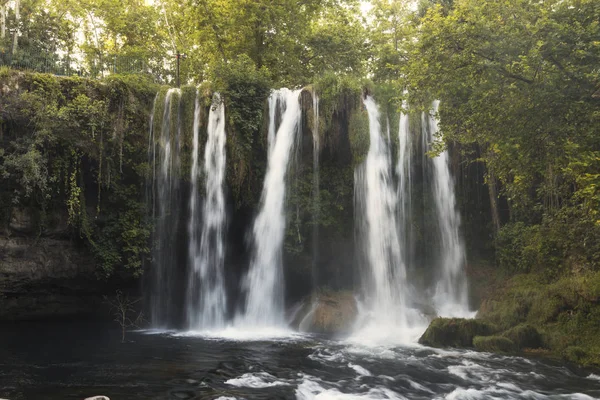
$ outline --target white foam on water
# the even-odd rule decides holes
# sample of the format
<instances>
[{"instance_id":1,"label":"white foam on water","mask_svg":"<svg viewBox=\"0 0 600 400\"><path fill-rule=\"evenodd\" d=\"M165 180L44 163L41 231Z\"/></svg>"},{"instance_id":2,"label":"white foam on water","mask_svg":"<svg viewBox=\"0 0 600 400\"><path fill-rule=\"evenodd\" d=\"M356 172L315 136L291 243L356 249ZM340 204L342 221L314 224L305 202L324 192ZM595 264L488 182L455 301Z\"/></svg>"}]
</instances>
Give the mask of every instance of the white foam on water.
<instances>
[{"instance_id":1,"label":"white foam on water","mask_svg":"<svg viewBox=\"0 0 600 400\"><path fill-rule=\"evenodd\" d=\"M513 399L517 398L522 399L547 400L554 399L589 400L595 399L585 394L578 393L555 395L548 395L530 390L523 391L515 385L499 383L497 386L490 386L482 389L468 388L457 388L443 398L450 400L494 400Z\"/></svg>"},{"instance_id":2,"label":"white foam on water","mask_svg":"<svg viewBox=\"0 0 600 400\"><path fill-rule=\"evenodd\" d=\"M349 362L348 367L354 370L358 374L362 376L370 376L372 375L368 370L361 366L356 364L350 363Z\"/></svg>"},{"instance_id":3,"label":"white foam on water","mask_svg":"<svg viewBox=\"0 0 600 400\"><path fill-rule=\"evenodd\" d=\"M590 379L600 381L600 376L592 373L588 377L587 375L587 379Z\"/></svg>"},{"instance_id":4,"label":"white foam on water","mask_svg":"<svg viewBox=\"0 0 600 400\"><path fill-rule=\"evenodd\" d=\"M345 355L340 351L331 351L327 349L323 348L317 348L315 352L309 355L308 358L314 361L326 362L345 363L346 359Z\"/></svg>"},{"instance_id":5,"label":"white foam on water","mask_svg":"<svg viewBox=\"0 0 600 400\"><path fill-rule=\"evenodd\" d=\"M419 310L412 308L405 308L403 312L403 316L405 324L400 324L394 319L385 319L373 313L367 304L357 300L358 316L352 335L345 340L350 344L371 347L378 347L382 346L391 347L395 347L400 345L409 347L420 346L417 342L429 325L429 321Z\"/></svg>"},{"instance_id":6,"label":"white foam on water","mask_svg":"<svg viewBox=\"0 0 600 400\"><path fill-rule=\"evenodd\" d=\"M421 391L433 394L434 392L422 385L409 379L407 380L411 387L417 390L421 390Z\"/></svg>"},{"instance_id":7,"label":"white foam on water","mask_svg":"<svg viewBox=\"0 0 600 400\"><path fill-rule=\"evenodd\" d=\"M308 337L300 333L286 329L272 328L262 328L258 327L254 329L244 329L231 326L218 330L194 330L172 333L173 336L190 337L201 337L207 339L222 339L234 341L256 341L275 340L280 342L306 340Z\"/></svg>"},{"instance_id":8,"label":"white foam on water","mask_svg":"<svg viewBox=\"0 0 600 400\"><path fill-rule=\"evenodd\" d=\"M488 368L468 360L462 360L462 365L452 365L447 368L448 372L465 380L472 382L484 383L492 381L501 381L503 374L516 375L520 375L517 373L512 373L509 370L503 369Z\"/></svg>"},{"instance_id":9,"label":"white foam on water","mask_svg":"<svg viewBox=\"0 0 600 400\"><path fill-rule=\"evenodd\" d=\"M378 400L404 400L406 398L395 392L389 389L382 387L371 388L367 392L361 393L343 393L335 388L326 389L319 383L320 379L305 375L302 382L298 386L295 393L298 400L365 400L369 399Z\"/></svg>"},{"instance_id":10,"label":"white foam on water","mask_svg":"<svg viewBox=\"0 0 600 400\"><path fill-rule=\"evenodd\" d=\"M291 385L286 381L280 380L274 376L266 372L260 372L258 373L248 373L244 374L240 377L231 379L225 381L226 384L238 387L255 388L264 388L278 386L287 386Z\"/></svg>"}]
</instances>

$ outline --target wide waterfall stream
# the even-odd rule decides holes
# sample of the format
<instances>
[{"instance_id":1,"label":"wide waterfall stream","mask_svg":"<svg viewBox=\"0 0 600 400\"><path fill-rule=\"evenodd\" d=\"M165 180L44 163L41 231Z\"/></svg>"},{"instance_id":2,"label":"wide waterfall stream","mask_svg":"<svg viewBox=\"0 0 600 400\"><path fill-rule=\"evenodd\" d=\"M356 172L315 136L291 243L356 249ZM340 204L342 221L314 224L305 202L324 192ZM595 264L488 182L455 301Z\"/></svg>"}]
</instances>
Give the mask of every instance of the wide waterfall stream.
<instances>
[{"instance_id":1,"label":"wide waterfall stream","mask_svg":"<svg viewBox=\"0 0 600 400\"><path fill-rule=\"evenodd\" d=\"M395 132L389 119L373 97L367 95L360 106L369 149L354 169L353 243L347 250L357 262L343 273L355 276L356 319L350 329L336 333L307 332L323 302L321 294L306 296L292 308L285 300L285 246L289 236L300 237L300 230L287 217L294 190L304 189L311 203L309 255L303 263L317 288L325 232L320 230L321 204L331 200L332 193L323 191L327 176L322 170L322 152L327 143L320 136L319 98L313 93L309 103L301 90L273 90L265 108L265 167L260 198L245 235L248 257L228 257L229 212L227 179L229 158L226 145L231 138L226 121L227 103L216 93L208 105L196 90L192 121L184 121L181 89L171 89L156 99L150 123L148 158L151 171L146 189L149 212L156 223L151 271L145 282L150 328L128 331L125 343L120 343L120 330L97 323L20 323L0 330L0 393L11 399L79 399L100 394L116 399L591 399L600 397L600 376L556 361L454 349L435 349L416 344L432 315L471 317L465 268L466 258L448 149L431 158L438 128L436 101L429 112L410 117L406 102ZM423 234L424 207L434 221ZM308 173L305 187L291 180ZM311 168L303 170L298 165L304 156ZM303 130L311 129L310 138L301 137ZM230 259L236 260L236 270L232 273ZM301 217L297 203L294 216Z\"/></svg>"}]
</instances>

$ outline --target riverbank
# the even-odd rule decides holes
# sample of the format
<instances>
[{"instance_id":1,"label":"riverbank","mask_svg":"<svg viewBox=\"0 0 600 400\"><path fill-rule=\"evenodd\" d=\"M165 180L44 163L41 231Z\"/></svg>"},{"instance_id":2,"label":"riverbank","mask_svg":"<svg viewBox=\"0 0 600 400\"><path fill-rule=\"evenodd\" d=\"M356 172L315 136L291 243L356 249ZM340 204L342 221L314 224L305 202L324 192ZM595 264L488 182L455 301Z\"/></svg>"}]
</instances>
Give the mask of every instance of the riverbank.
<instances>
[{"instance_id":1,"label":"riverbank","mask_svg":"<svg viewBox=\"0 0 600 400\"><path fill-rule=\"evenodd\" d=\"M471 348L501 353L524 354L534 354L563 360L584 366L600 367L600 272L586 271L572 272L551 280L547 275L539 273L517 274L509 277L504 271L488 268L485 274L480 275L485 277L477 291L482 300L475 321L444 319L435 319L419 342L432 346L441 347L449 346ZM477 281L473 281L472 286L477 286Z\"/></svg>"}]
</instances>

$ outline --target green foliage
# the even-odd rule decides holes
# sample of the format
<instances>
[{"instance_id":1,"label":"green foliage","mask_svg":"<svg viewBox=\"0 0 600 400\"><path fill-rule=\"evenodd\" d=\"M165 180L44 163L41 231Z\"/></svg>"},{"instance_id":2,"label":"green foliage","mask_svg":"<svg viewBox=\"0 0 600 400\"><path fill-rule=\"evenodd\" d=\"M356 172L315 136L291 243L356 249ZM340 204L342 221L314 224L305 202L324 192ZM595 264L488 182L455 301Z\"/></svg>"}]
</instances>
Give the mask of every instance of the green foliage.
<instances>
[{"instance_id":1,"label":"green foliage","mask_svg":"<svg viewBox=\"0 0 600 400\"><path fill-rule=\"evenodd\" d=\"M518 349L522 349L527 348L536 349L542 347L542 340L541 336L535 327L527 324L521 324L512 328L507 331L502 333L502 337L503 336L511 340Z\"/></svg>"},{"instance_id":2,"label":"green foliage","mask_svg":"<svg viewBox=\"0 0 600 400\"><path fill-rule=\"evenodd\" d=\"M257 152L261 150L260 140L263 123L263 110L267 98L270 92L271 82L268 72L265 68L257 68L253 61L245 55L241 55L234 61L222 64L214 71L215 77L215 88L222 96L226 106L228 138L227 143L228 170L227 179L234 192L238 202L255 203L260 192L260 178L253 168L258 161Z\"/></svg>"},{"instance_id":3,"label":"green foliage","mask_svg":"<svg viewBox=\"0 0 600 400\"><path fill-rule=\"evenodd\" d=\"M517 348L514 342L507 337L499 336L475 336L473 339L473 345L475 349L479 351L499 353L511 353L516 352Z\"/></svg>"},{"instance_id":4,"label":"green foliage","mask_svg":"<svg viewBox=\"0 0 600 400\"><path fill-rule=\"evenodd\" d=\"M144 180L147 168L145 152L138 150L147 148L147 118L156 87L145 82L136 82L133 87L128 86L129 80L113 76L109 80L93 82L77 78L59 78L42 74L18 73L11 71L3 76L0 85L5 92L0 100L0 108L7 111L8 120L0 140L0 197L12 205L3 210L2 224L5 229L13 210L22 209L39 217L37 230L41 236L58 230L63 222L70 228L63 232L92 250L100 266L99 275L108 276L121 266L127 267L134 276L140 274L142 260L148 253L147 244L150 230L145 221L145 207L140 196L140 187Z\"/></svg>"},{"instance_id":5,"label":"green foliage","mask_svg":"<svg viewBox=\"0 0 600 400\"><path fill-rule=\"evenodd\" d=\"M583 272L562 276L558 281L546 282L544 275L537 274L517 275L506 282L505 286L483 301L477 317L507 330L503 335L514 341L520 348L529 347L544 347L549 349L553 355L561 355L577 363L600 365L600 319L600 272ZM568 350L572 345L586 350L576 357L572 350ZM541 335L539 340L534 329Z\"/></svg>"},{"instance_id":6,"label":"green foliage","mask_svg":"<svg viewBox=\"0 0 600 400\"><path fill-rule=\"evenodd\" d=\"M526 271L543 268L553 277L571 268L597 268L597 228L599 201L599 174L600 124L597 111L597 83L600 79L598 46L600 42L599 7L594 0L534 2L527 0L496 0L490 1L456 0L451 2L422 1L418 13L404 17L412 38L400 46L407 59L398 63L401 74L395 82L400 89L408 89L412 103L423 105L435 98L441 101L440 111L441 141L477 149L479 159L485 164L488 182L493 179L508 207L501 223L510 222L500 233L496 241L499 263L509 271ZM584 237L587 246L581 246Z\"/></svg>"},{"instance_id":7,"label":"green foliage","mask_svg":"<svg viewBox=\"0 0 600 400\"><path fill-rule=\"evenodd\" d=\"M365 160L369 150L370 142L368 114L363 109L359 112L356 112L351 115L349 125L349 136L354 165L360 164Z\"/></svg>"}]
</instances>

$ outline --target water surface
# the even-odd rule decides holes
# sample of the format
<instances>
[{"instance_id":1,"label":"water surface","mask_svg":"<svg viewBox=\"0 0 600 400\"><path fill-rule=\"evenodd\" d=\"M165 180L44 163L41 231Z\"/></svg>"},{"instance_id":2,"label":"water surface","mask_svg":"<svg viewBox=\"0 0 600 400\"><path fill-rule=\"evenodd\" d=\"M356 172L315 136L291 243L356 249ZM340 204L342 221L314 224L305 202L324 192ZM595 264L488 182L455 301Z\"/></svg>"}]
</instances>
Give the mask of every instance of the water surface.
<instances>
[{"instance_id":1,"label":"water surface","mask_svg":"<svg viewBox=\"0 0 600 400\"><path fill-rule=\"evenodd\" d=\"M438 350L417 346L365 346L361 344L295 334L281 334L270 338L264 331L260 339L253 340L254 334L231 330L225 333L226 338L200 337L195 334L161 333L128 333L128 343L120 343L120 332L103 324L65 323L47 324L30 323L2 326L0 333L0 398L16 399L77 399L100 394L108 396L113 400L124 399L424 399L591 399L600 397L600 376L573 370L559 363L465 351Z\"/></svg>"}]
</instances>

